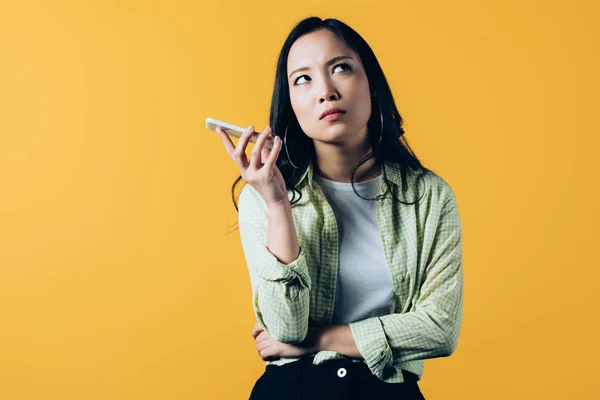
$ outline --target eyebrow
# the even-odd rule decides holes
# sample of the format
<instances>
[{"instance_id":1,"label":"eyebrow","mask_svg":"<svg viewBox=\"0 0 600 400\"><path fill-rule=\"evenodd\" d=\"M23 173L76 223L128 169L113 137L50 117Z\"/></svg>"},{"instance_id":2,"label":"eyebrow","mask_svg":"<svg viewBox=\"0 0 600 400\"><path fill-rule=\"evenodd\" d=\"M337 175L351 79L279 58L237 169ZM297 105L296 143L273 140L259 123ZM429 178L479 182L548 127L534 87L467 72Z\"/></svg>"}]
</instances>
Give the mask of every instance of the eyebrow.
<instances>
[{"instance_id":1,"label":"eyebrow","mask_svg":"<svg viewBox=\"0 0 600 400\"><path fill-rule=\"evenodd\" d=\"M337 56L331 59L324 64L328 66L334 63L339 60L344 59L352 59L352 57L343 55L339 56ZM308 70L311 68L307 66L296 69L289 74L288 78L291 78L295 73L301 71Z\"/></svg>"}]
</instances>

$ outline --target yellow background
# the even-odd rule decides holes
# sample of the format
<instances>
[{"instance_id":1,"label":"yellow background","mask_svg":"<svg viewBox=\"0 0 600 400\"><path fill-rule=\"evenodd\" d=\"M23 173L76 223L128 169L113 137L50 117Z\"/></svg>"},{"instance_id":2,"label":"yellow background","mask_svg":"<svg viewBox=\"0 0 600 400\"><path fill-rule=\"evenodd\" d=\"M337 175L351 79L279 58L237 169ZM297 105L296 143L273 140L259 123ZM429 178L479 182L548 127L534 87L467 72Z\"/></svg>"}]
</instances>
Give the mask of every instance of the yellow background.
<instances>
[{"instance_id":1,"label":"yellow background","mask_svg":"<svg viewBox=\"0 0 600 400\"><path fill-rule=\"evenodd\" d=\"M227 155L217 134L204 128L204 118L211 117L262 130L267 122L276 59L284 38L298 20L311 15L340 18L361 33L378 56L406 122L406 136L422 161L448 181L456 193L463 225L465 288L464 320L457 352L449 358L427 360L421 388L427 399L598 399L598 307L599 141L600 1L350 1L329 3L321 1L1 1L0 16L0 399L244 399L264 368L250 334L253 323L249 282L237 231L228 234L237 219L229 191L238 171Z\"/></svg>"}]
</instances>

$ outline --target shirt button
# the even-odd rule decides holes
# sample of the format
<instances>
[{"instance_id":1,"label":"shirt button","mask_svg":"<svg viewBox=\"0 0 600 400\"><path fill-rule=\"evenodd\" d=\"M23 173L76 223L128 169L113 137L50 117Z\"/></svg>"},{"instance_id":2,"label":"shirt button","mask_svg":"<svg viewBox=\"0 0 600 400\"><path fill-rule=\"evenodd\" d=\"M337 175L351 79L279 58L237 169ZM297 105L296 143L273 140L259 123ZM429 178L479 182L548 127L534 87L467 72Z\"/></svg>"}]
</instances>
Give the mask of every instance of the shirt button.
<instances>
[{"instance_id":1,"label":"shirt button","mask_svg":"<svg viewBox=\"0 0 600 400\"><path fill-rule=\"evenodd\" d=\"M345 377L347 372L345 368L341 368L337 371L337 375L341 378Z\"/></svg>"},{"instance_id":2,"label":"shirt button","mask_svg":"<svg viewBox=\"0 0 600 400\"><path fill-rule=\"evenodd\" d=\"M403 279L403 273L402 275L401 273L397 275L396 278L398 281L402 281Z\"/></svg>"},{"instance_id":3,"label":"shirt button","mask_svg":"<svg viewBox=\"0 0 600 400\"><path fill-rule=\"evenodd\" d=\"M386 242L390 242L392 240L392 236L390 235L386 235L385 238Z\"/></svg>"}]
</instances>

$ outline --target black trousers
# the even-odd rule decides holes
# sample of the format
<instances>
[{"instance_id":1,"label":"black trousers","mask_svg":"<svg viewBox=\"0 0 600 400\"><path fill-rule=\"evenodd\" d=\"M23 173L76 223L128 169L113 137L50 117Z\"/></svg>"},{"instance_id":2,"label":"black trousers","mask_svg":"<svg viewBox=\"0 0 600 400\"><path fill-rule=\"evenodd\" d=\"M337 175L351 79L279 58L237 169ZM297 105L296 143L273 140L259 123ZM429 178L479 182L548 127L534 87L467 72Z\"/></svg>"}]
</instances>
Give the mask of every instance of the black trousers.
<instances>
[{"instance_id":1,"label":"black trousers","mask_svg":"<svg viewBox=\"0 0 600 400\"><path fill-rule=\"evenodd\" d=\"M257 380L250 396L250 400L319 400L323 399L332 400L338 399L359 400L393 399L398 400L425 400L420 390L417 381L419 376L404 370L404 383L387 383L374 376L365 363L358 363L343 359L330 360L320 365L313 365L314 355L297 361L280 366L268 365L262 376Z\"/></svg>"}]
</instances>

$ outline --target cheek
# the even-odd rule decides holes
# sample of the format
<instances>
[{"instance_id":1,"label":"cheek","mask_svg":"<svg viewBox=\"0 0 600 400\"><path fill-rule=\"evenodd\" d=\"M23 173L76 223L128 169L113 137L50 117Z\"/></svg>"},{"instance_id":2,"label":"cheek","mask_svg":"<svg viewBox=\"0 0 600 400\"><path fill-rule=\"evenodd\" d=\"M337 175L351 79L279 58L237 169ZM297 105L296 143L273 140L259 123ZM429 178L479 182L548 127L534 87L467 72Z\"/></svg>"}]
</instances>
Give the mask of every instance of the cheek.
<instances>
[{"instance_id":1,"label":"cheek","mask_svg":"<svg viewBox=\"0 0 600 400\"><path fill-rule=\"evenodd\" d=\"M307 96L304 96L300 94L297 94L290 97L292 107L296 113L302 113L306 112L308 101Z\"/></svg>"},{"instance_id":2,"label":"cheek","mask_svg":"<svg viewBox=\"0 0 600 400\"><path fill-rule=\"evenodd\" d=\"M370 93L368 87L366 87L366 91L363 87L353 92L353 97L351 101L352 105L353 116L352 120L357 124L365 124L371 116L371 106ZM375 105L373 108L376 109Z\"/></svg>"},{"instance_id":3,"label":"cheek","mask_svg":"<svg viewBox=\"0 0 600 400\"><path fill-rule=\"evenodd\" d=\"M364 121L366 123L371 115L371 113L375 111L371 109L371 96L369 87L368 82L365 77L365 81L361 85L359 100L361 104L360 107L361 113L361 117Z\"/></svg>"},{"instance_id":4,"label":"cheek","mask_svg":"<svg viewBox=\"0 0 600 400\"><path fill-rule=\"evenodd\" d=\"M298 98L294 96L290 96L290 100L292 108L292 109L296 115L300 114L302 109L302 105Z\"/></svg>"},{"instance_id":5,"label":"cheek","mask_svg":"<svg viewBox=\"0 0 600 400\"><path fill-rule=\"evenodd\" d=\"M292 108L300 125L304 129L306 129L308 124L309 126L311 122L312 114L314 113L314 109L311 109L310 102L302 99L296 98L292 98L291 101Z\"/></svg>"}]
</instances>

